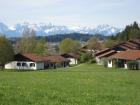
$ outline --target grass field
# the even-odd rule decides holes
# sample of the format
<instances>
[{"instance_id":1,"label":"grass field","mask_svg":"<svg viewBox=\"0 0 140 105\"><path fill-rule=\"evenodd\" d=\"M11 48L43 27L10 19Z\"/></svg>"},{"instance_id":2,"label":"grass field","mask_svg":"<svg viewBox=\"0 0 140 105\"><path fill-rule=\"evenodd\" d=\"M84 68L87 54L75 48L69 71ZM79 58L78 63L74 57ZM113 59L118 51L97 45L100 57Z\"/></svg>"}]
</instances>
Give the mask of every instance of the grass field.
<instances>
[{"instance_id":1,"label":"grass field","mask_svg":"<svg viewBox=\"0 0 140 105\"><path fill-rule=\"evenodd\" d=\"M124 70L122 69L116 70L104 68L101 66L85 64L79 66L71 68L63 69L52 70L42 71L33 71L23 72L1 71L0 74L0 105L140 105L140 71Z\"/></svg>"}]
</instances>

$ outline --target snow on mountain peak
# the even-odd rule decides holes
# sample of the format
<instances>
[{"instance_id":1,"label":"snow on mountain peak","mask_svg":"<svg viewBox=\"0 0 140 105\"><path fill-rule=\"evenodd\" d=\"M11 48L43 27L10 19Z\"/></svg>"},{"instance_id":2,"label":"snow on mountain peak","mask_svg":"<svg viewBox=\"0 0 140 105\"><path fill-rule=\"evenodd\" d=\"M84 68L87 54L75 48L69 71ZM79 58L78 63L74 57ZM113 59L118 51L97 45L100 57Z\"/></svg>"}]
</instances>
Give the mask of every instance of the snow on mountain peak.
<instances>
[{"instance_id":1,"label":"snow on mountain peak","mask_svg":"<svg viewBox=\"0 0 140 105\"><path fill-rule=\"evenodd\" d=\"M37 35L40 36L52 35L59 34L64 34L75 33L90 34L94 35L95 34L99 34L107 36L112 35L114 35L123 30L115 27L113 27L111 26L106 24L102 25L100 25L94 28L92 27L85 27L77 26L73 27L63 26L58 26L51 24L53 23L45 24L46 23L33 24L25 22L23 24L19 24L19 23L13 26L8 27L8 26L2 23L0 23L0 33L7 35L9 37L17 37L21 36L23 31L27 28L29 28L35 30Z\"/></svg>"}]
</instances>

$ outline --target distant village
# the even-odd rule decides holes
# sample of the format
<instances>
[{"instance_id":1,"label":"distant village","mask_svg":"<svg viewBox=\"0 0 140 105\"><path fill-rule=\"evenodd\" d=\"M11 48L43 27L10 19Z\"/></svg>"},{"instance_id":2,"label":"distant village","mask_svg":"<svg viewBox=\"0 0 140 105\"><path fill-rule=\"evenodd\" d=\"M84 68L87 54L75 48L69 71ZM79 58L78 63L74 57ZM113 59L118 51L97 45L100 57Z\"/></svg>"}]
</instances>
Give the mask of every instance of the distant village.
<instances>
[{"instance_id":1,"label":"distant village","mask_svg":"<svg viewBox=\"0 0 140 105\"><path fill-rule=\"evenodd\" d=\"M127 26L123 32L119 33L115 36L111 36L106 40L101 40L96 37L92 37L86 42L77 41L70 38L67 38L56 44L56 43L52 44L52 43L48 44L45 40L41 39L40 40L36 40L34 31L29 29L24 31L23 36L20 40L13 44L5 37L3 36L0 37L0 65L1 69L5 69L26 70L41 70L54 69L63 67L64 68L76 66L83 63L91 63L91 64L95 63L99 65L103 65L104 67L113 68L135 69L137 70L140 69L140 30L139 26L135 21L134 24Z\"/></svg>"},{"instance_id":2,"label":"distant village","mask_svg":"<svg viewBox=\"0 0 140 105\"><path fill-rule=\"evenodd\" d=\"M5 64L5 69L21 69L21 70L25 69L29 70L28 69L38 70L36 69L46 69L51 68L55 69L59 67L68 67L72 65L76 65L80 62L78 62L80 55L76 54L68 53L64 53L66 54L58 55L45 56L41 56L34 54L16 54L14 57L14 61L8 62L10 63ZM127 62L132 61L137 61L138 65L134 65L134 69L140 69L140 40L137 40L133 41L128 41L117 45L112 48L107 48L100 51L97 51L95 54L96 61L98 65L105 65L105 59L107 64L106 67L112 68L111 67L119 66L117 67L122 68L128 69L128 67ZM79 50L86 53L91 51L86 47L88 46L84 46Z\"/></svg>"}]
</instances>

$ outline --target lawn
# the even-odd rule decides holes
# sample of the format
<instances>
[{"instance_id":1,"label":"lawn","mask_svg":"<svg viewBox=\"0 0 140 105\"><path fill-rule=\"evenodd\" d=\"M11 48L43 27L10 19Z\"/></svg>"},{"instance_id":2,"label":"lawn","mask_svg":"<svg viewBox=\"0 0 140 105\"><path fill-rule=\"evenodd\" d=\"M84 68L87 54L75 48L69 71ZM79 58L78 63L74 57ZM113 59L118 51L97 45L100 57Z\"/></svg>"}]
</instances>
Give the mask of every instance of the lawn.
<instances>
[{"instance_id":1,"label":"lawn","mask_svg":"<svg viewBox=\"0 0 140 105\"><path fill-rule=\"evenodd\" d=\"M127 70L119 69L110 69L104 68L101 66L94 65L88 64L83 64L76 67L72 67L72 68L52 70L40 71L17 72L15 71L0 71L0 105L140 105L140 71Z\"/></svg>"}]
</instances>

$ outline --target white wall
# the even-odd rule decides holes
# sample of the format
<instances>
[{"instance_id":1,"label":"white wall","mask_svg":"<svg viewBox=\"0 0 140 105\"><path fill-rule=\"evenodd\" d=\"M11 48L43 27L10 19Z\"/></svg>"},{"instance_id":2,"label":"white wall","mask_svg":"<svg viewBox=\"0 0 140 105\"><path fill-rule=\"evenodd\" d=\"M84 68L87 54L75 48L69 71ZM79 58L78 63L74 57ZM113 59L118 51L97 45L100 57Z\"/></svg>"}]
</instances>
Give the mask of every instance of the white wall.
<instances>
[{"instance_id":1,"label":"white wall","mask_svg":"<svg viewBox=\"0 0 140 105\"><path fill-rule=\"evenodd\" d=\"M68 58L70 61L70 65L74 64L78 64L78 63L77 59L73 58Z\"/></svg>"},{"instance_id":2,"label":"white wall","mask_svg":"<svg viewBox=\"0 0 140 105\"><path fill-rule=\"evenodd\" d=\"M108 60L108 67L111 68L113 67L113 61L112 60Z\"/></svg>"},{"instance_id":3,"label":"white wall","mask_svg":"<svg viewBox=\"0 0 140 105\"><path fill-rule=\"evenodd\" d=\"M104 58L95 57L96 61L98 65L104 65L104 63L106 59Z\"/></svg>"},{"instance_id":4,"label":"white wall","mask_svg":"<svg viewBox=\"0 0 140 105\"><path fill-rule=\"evenodd\" d=\"M27 70L31 70L44 69L44 63L42 62L39 63L33 62L19 61L12 61L12 62L5 64L5 69L20 69L18 70L22 69ZM17 66L17 63L22 63L20 64L25 63L27 64L27 66L24 66L20 65L22 66ZM35 64L34 68L33 66L31 67L30 67L30 63L34 63Z\"/></svg>"},{"instance_id":5,"label":"white wall","mask_svg":"<svg viewBox=\"0 0 140 105\"><path fill-rule=\"evenodd\" d=\"M99 57L95 57L96 61L98 65L103 65L101 63L101 59Z\"/></svg>"},{"instance_id":6,"label":"white wall","mask_svg":"<svg viewBox=\"0 0 140 105\"><path fill-rule=\"evenodd\" d=\"M124 64L124 68L127 69L128 69L128 68L127 64Z\"/></svg>"}]
</instances>

